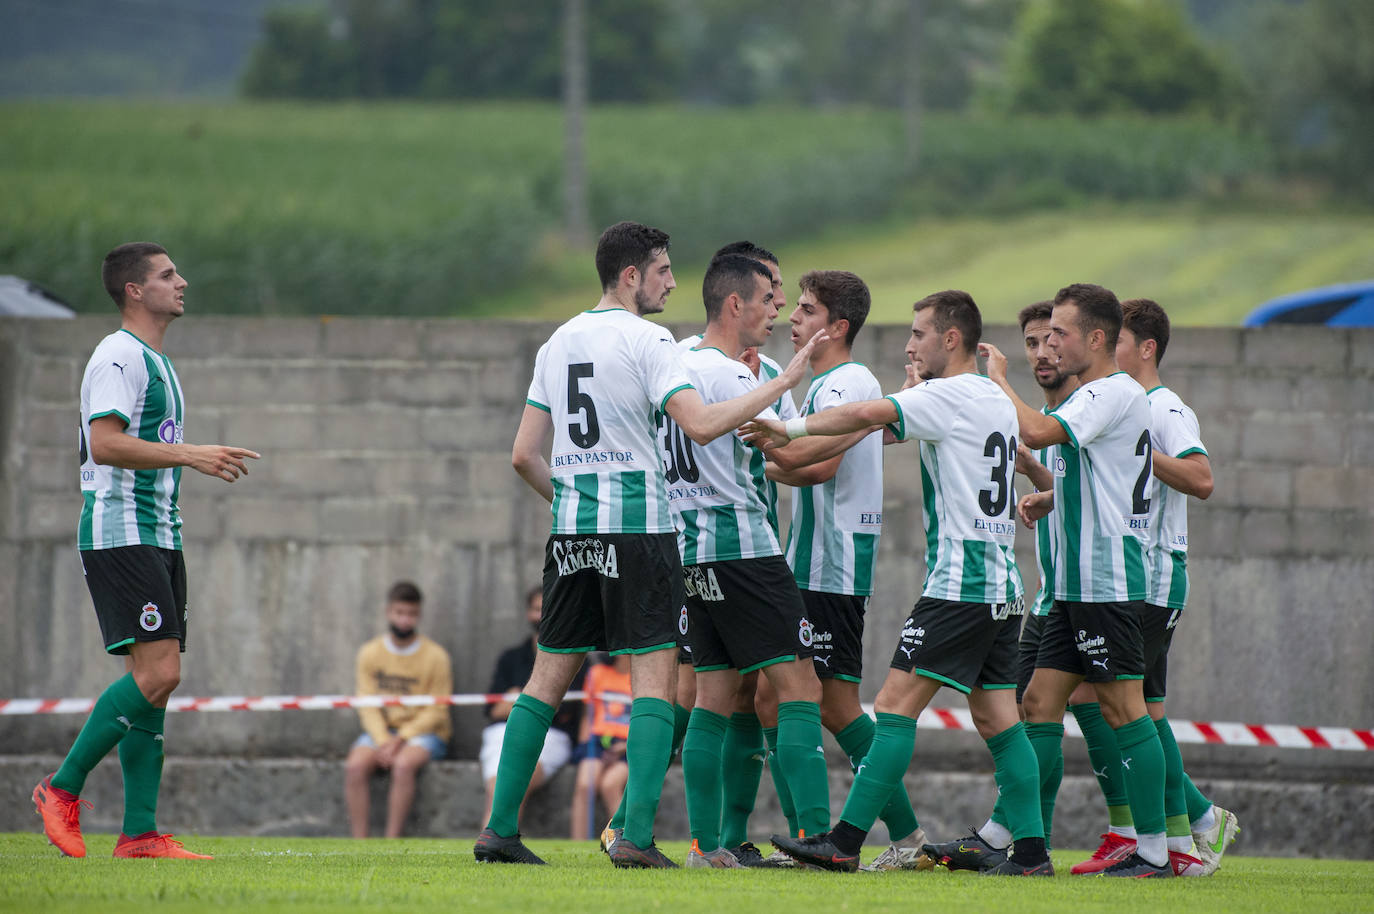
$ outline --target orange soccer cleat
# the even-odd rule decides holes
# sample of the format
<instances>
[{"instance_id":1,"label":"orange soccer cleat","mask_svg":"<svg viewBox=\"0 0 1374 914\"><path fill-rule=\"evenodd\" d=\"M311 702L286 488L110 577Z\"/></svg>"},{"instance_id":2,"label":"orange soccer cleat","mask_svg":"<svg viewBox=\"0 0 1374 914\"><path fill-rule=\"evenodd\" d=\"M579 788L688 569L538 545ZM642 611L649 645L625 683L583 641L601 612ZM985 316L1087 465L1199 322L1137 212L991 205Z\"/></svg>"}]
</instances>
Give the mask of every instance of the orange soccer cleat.
<instances>
[{"instance_id":1,"label":"orange soccer cleat","mask_svg":"<svg viewBox=\"0 0 1374 914\"><path fill-rule=\"evenodd\" d=\"M52 787L50 775L42 779L33 791L32 798L37 811L43 820L44 831L50 843L57 847L64 855L77 858L85 856L86 850L80 827L79 819L81 807L91 808L92 804L63 789Z\"/></svg>"},{"instance_id":2,"label":"orange soccer cleat","mask_svg":"<svg viewBox=\"0 0 1374 914\"><path fill-rule=\"evenodd\" d=\"M174 839L171 834L154 833L132 838L121 833L113 852L114 858L161 858L206 860L215 859L210 855L198 854L185 850L181 842Z\"/></svg>"}]
</instances>

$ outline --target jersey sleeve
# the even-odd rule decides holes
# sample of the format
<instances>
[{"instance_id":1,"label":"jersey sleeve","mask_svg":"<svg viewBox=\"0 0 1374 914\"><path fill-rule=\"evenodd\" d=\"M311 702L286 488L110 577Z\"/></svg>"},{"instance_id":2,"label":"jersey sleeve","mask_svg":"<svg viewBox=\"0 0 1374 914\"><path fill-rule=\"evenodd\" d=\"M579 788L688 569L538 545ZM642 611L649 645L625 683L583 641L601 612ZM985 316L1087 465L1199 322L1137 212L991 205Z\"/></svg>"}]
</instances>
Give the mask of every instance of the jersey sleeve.
<instances>
[{"instance_id":1,"label":"jersey sleeve","mask_svg":"<svg viewBox=\"0 0 1374 914\"><path fill-rule=\"evenodd\" d=\"M1151 426L1152 443L1156 451L1172 457L1180 458L1199 453L1206 455L1207 451L1200 437L1199 425L1194 412L1180 401L1170 398L1155 408L1152 403Z\"/></svg>"},{"instance_id":2,"label":"jersey sleeve","mask_svg":"<svg viewBox=\"0 0 1374 914\"><path fill-rule=\"evenodd\" d=\"M544 384L544 369L549 345L546 341L537 352L534 371L530 386L527 393L526 404L551 413L551 397Z\"/></svg>"},{"instance_id":3,"label":"jersey sleeve","mask_svg":"<svg viewBox=\"0 0 1374 914\"><path fill-rule=\"evenodd\" d=\"M896 406L899 420L889 426L898 441L921 440L934 442L942 440L948 433L950 426L950 417L958 406L945 390L950 385L940 385L928 380L915 386L886 396Z\"/></svg>"},{"instance_id":4,"label":"jersey sleeve","mask_svg":"<svg viewBox=\"0 0 1374 914\"><path fill-rule=\"evenodd\" d=\"M1075 447L1082 448L1113 426L1130 406L1132 394L1131 386L1124 384L1102 384L1094 382L1075 392L1051 414L1065 429Z\"/></svg>"},{"instance_id":5,"label":"jersey sleeve","mask_svg":"<svg viewBox=\"0 0 1374 914\"><path fill-rule=\"evenodd\" d=\"M140 356L111 353L97 359L92 359L87 371L89 386L89 421L110 415L119 416L127 427L136 411L141 392L146 389L148 380L146 364Z\"/></svg>"},{"instance_id":6,"label":"jersey sleeve","mask_svg":"<svg viewBox=\"0 0 1374 914\"><path fill-rule=\"evenodd\" d=\"M638 354L644 382L644 395L658 410L664 410L668 399L675 393L693 386L683 363L677 343L667 331L656 328L657 332L642 334Z\"/></svg>"}]
</instances>

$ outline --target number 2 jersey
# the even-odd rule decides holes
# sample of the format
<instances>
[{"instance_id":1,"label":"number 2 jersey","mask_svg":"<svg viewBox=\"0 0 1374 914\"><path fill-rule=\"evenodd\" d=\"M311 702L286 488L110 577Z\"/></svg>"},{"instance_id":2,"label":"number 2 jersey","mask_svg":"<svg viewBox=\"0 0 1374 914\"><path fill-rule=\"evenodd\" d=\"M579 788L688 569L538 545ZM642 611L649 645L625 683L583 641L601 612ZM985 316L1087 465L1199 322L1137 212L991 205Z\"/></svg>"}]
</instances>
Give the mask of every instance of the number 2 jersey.
<instances>
[{"instance_id":1,"label":"number 2 jersey","mask_svg":"<svg viewBox=\"0 0 1374 914\"><path fill-rule=\"evenodd\" d=\"M778 555L782 552L770 517L770 502L763 454L745 443L734 433L726 433L703 446L695 444L664 414L661 441L667 470L670 505L678 524L680 549L684 566ZM698 348L683 353L682 359L694 386L707 404L735 398L756 389L759 383L746 365L715 348ZM778 419L772 407L759 414L761 418Z\"/></svg>"},{"instance_id":2,"label":"number 2 jersey","mask_svg":"<svg viewBox=\"0 0 1374 914\"><path fill-rule=\"evenodd\" d=\"M1054 509L1046 520L1052 524L1055 600L1098 603L1146 600L1148 579L1145 555L1150 543L1150 503L1155 491L1150 433L1150 408L1143 388L1126 373L1119 371L1079 387L1049 415L1065 428L1070 442L1061 445L1050 469L1054 477Z\"/></svg>"},{"instance_id":3,"label":"number 2 jersey","mask_svg":"<svg viewBox=\"0 0 1374 914\"><path fill-rule=\"evenodd\" d=\"M932 379L887 397L898 408L898 421L890 426L899 442L919 439L927 565L923 596L955 602L1002 604L1015 602L1024 591L1014 552L1016 498L1013 483L1018 425L1015 406L1000 388L985 376L965 372L953 377Z\"/></svg>"},{"instance_id":4,"label":"number 2 jersey","mask_svg":"<svg viewBox=\"0 0 1374 914\"><path fill-rule=\"evenodd\" d=\"M655 415L675 392L691 387L674 339L665 329L621 308L584 311L560 326L538 352L526 403L550 413L554 434L550 464L554 494L552 509L554 534L611 533L675 533L669 509L663 462L657 444Z\"/></svg>"},{"instance_id":5,"label":"number 2 jersey","mask_svg":"<svg viewBox=\"0 0 1374 914\"><path fill-rule=\"evenodd\" d=\"M178 444L183 442L184 400L179 380L170 360L123 328L105 337L95 348L84 371L80 394L81 408L80 475L83 503L78 529L78 549L93 550L142 545L181 550L181 518L177 504L181 467L135 470L96 463L90 452L90 422L113 414L125 423L124 433L146 441Z\"/></svg>"}]
</instances>

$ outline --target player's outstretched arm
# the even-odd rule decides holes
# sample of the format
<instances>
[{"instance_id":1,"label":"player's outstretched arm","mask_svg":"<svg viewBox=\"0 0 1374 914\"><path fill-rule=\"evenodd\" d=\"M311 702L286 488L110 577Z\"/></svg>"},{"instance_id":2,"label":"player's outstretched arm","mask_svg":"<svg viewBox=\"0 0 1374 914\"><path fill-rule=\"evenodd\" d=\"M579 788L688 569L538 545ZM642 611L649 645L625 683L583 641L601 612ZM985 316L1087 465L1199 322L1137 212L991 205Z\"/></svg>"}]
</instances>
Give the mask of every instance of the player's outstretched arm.
<instances>
[{"instance_id":1,"label":"player's outstretched arm","mask_svg":"<svg viewBox=\"0 0 1374 914\"><path fill-rule=\"evenodd\" d=\"M249 471L245 460L259 458L260 454L244 448L220 445L170 444L143 440L124 432L125 424L119 417L107 414L90 422L90 440L91 454L96 463L134 470L162 469L183 466L232 482Z\"/></svg>"},{"instance_id":2,"label":"player's outstretched arm","mask_svg":"<svg viewBox=\"0 0 1374 914\"><path fill-rule=\"evenodd\" d=\"M988 343L978 343L978 354L987 360L987 376L1003 390L1016 408L1021 439L1028 447L1039 448L1054 444L1069 442L1068 434L1059 422L1026 403L1016 393L1006 378L1007 358L995 345Z\"/></svg>"},{"instance_id":3,"label":"player's outstretched arm","mask_svg":"<svg viewBox=\"0 0 1374 914\"><path fill-rule=\"evenodd\" d=\"M1193 453L1181 458L1177 458L1155 453L1152 458L1153 474L1160 481L1179 492L1205 500L1212 494L1214 487L1213 475L1208 457L1201 453Z\"/></svg>"},{"instance_id":4,"label":"player's outstretched arm","mask_svg":"<svg viewBox=\"0 0 1374 914\"><path fill-rule=\"evenodd\" d=\"M1053 485L1053 478L1049 469L1038 461L1031 450L1023 444L1018 442L1015 466L1016 471L1029 479L1037 490L1044 491L1050 490Z\"/></svg>"},{"instance_id":5,"label":"player's outstretched arm","mask_svg":"<svg viewBox=\"0 0 1374 914\"><path fill-rule=\"evenodd\" d=\"M799 382L807 368L811 351L817 343L828 339L823 331L818 333L800 349L779 376L738 397L706 405L694 389L689 388L678 391L668 399L665 408L676 424L697 444L703 445L736 428L746 421L756 416Z\"/></svg>"},{"instance_id":6,"label":"player's outstretched arm","mask_svg":"<svg viewBox=\"0 0 1374 914\"><path fill-rule=\"evenodd\" d=\"M552 502L553 494L551 471L545 454L552 431L552 422L548 412L527 404L524 409L512 449L512 466L524 481L547 501Z\"/></svg>"}]
</instances>

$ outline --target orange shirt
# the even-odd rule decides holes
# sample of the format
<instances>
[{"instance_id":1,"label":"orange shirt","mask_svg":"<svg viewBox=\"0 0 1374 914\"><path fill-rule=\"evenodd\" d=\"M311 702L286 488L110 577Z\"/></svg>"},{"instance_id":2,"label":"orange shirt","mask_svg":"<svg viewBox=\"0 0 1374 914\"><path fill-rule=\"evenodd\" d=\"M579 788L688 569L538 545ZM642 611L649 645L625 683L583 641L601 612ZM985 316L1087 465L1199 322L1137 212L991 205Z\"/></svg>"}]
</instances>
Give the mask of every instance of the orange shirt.
<instances>
[{"instance_id":1,"label":"orange shirt","mask_svg":"<svg viewBox=\"0 0 1374 914\"><path fill-rule=\"evenodd\" d=\"M628 739L632 699L630 675L617 672L611 665L598 664L587 673L585 688L591 708L591 733L595 736L609 736L621 739Z\"/></svg>"}]
</instances>

